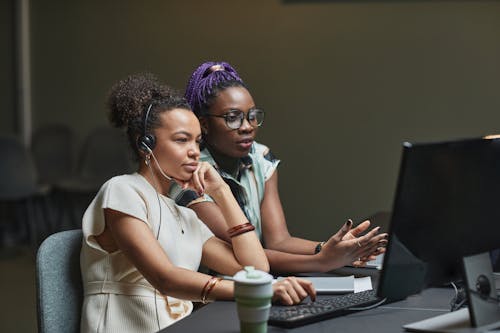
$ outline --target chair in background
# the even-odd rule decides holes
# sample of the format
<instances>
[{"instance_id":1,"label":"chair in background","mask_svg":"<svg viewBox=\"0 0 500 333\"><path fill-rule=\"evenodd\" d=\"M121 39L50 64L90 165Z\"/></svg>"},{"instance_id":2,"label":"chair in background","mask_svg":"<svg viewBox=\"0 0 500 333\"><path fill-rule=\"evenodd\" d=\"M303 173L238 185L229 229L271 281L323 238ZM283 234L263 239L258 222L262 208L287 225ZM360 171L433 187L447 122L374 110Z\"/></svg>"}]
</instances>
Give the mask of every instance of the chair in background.
<instances>
[{"instance_id":1,"label":"chair in background","mask_svg":"<svg viewBox=\"0 0 500 333\"><path fill-rule=\"evenodd\" d=\"M46 185L50 187L72 176L74 171L75 141L74 133L68 126L61 124L51 124L39 128L35 131L32 137L31 149L37 170L39 184Z\"/></svg>"},{"instance_id":2,"label":"chair in background","mask_svg":"<svg viewBox=\"0 0 500 333\"><path fill-rule=\"evenodd\" d=\"M6 136L0 136L0 240L0 247L5 248L14 247L20 245L27 239L35 250L42 238L48 234L48 230L43 212L43 198L40 193L37 183L36 170L29 151L19 140L14 137Z\"/></svg>"},{"instance_id":3,"label":"chair in background","mask_svg":"<svg viewBox=\"0 0 500 333\"><path fill-rule=\"evenodd\" d=\"M63 124L50 124L38 128L34 133L32 137L31 150L35 164L38 177L38 183L40 188L44 193L44 203L45 213L50 224L50 234L62 230L63 220L66 213L66 207L60 204L65 201L58 191L54 190L58 185L67 181L73 176L74 170L75 144L75 137L71 128Z\"/></svg>"},{"instance_id":4,"label":"chair in background","mask_svg":"<svg viewBox=\"0 0 500 333\"><path fill-rule=\"evenodd\" d=\"M89 133L83 145L79 158L79 174L82 180L95 186L97 191L101 185L110 178L117 175L132 172L132 165L129 152L127 146L127 141L122 131L108 127L98 127Z\"/></svg>"},{"instance_id":5,"label":"chair in background","mask_svg":"<svg viewBox=\"0 0 500 333\"><path fill-rule=\"evenodd\" d=\"M44 240L38 251L36 261L37 304L38 322L38 333L68 333L80 331L80 320L83 297L83 290L80 267L80 252L82 241L82 233L81 229L63 231L53 234Z\"/></svg>"},{"instance_id":6,"label":"chair in background","mask_svg":"<svg viewBox=\"0 0 500 333\"><path fill-rule=\"evenodd\" d=\"M121 131L110 127L97 127L88 134L85 139L79 153L75 177L59 185L59 189L63 192L64 205L70 207L71 216L67 217L64 228L70 228L80 227L81 219L85 210L103 183L112 177L117 175L129 173L133 170L132 163L127 145L127 141Z\"/></svg>"}]
</instances>

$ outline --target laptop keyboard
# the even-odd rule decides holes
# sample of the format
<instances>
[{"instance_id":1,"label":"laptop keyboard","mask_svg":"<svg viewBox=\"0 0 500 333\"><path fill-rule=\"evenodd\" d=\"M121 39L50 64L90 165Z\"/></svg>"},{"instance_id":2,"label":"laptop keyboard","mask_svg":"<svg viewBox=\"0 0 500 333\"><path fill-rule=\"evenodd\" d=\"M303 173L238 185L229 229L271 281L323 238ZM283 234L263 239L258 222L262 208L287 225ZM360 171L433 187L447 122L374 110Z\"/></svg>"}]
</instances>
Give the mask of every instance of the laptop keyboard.
<instances>
[{"instance_id":1,"label":"laptop keyboard","mask_svg":"<svg viewBox=\"0 0 500 333\"><path fill-rule=\"evenodd\" d=\"M364 307L375 304L381 301L381 298L377 297L375 290L370 290L357 293L352 293L341 295L334 295L324 298L318 299L314 302L310 302L291 306L272 305L268 325L284 327L288 328L300 326L343 315L356 311L351 308Z\"/></svg>"}]
</instances>

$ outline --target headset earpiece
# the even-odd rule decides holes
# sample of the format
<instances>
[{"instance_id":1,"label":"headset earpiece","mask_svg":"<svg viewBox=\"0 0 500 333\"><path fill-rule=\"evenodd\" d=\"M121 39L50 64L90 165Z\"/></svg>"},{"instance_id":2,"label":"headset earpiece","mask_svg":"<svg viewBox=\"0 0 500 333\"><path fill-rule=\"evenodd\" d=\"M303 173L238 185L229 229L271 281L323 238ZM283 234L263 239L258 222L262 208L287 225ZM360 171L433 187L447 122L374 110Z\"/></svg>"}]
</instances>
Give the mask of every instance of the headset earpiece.
<instances>
[{"instance_id":1,"label":"headset earpiece","mask_svg":"<svg viewBox=\"0 0 500 333\"><path fill-rule=\"evenodd\" d=\"M148 107L144 117L143 130L142 136L138 138L138 140L137 144L139 149L145 153L150 154L151 154L153 149L154 149L156 142L155 136L151 133L147 133L147 129L149 114L153 105L151 102Z\"/></svg>"},{"instance_id":2,"label":"headset earpiece","mask_svg":"<svg viewBox=\"0 0 500 333\"><path fill-rule=\"evenodd\" d=\"M138 148L145 153L150 154L151 154L153 149L154 149L156 143L155 136L151 134L146 134L138 139Z\"/></svg>"}]
</instances>

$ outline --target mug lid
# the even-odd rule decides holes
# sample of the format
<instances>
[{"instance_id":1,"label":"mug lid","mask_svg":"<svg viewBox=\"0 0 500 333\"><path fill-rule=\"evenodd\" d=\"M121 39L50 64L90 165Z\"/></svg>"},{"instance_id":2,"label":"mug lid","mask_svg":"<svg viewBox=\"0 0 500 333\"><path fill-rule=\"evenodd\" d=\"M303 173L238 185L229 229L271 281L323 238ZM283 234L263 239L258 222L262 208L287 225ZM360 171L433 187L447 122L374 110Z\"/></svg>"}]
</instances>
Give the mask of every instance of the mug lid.
<instances>
[{"instance_id":1,"label":"mug lid","mask_svg":"<svg viewBox=\"0 0 500 333\"><path fill-rule=\"evenodd\" d=\"M236 273L233 277L234 281L236 282L250 284L263 284L272 282L273 276L264 271L256 270L254 266L245 266L244 269Z\"/></svg>"}]
</instances>

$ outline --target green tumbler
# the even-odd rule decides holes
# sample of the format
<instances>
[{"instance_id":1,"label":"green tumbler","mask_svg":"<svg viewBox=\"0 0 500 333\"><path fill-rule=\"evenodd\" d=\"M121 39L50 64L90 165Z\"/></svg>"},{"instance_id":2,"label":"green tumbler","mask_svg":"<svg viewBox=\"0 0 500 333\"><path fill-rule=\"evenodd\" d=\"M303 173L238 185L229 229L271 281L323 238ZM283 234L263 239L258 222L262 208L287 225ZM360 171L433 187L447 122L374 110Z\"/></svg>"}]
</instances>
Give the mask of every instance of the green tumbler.
<instances>
[{"instance_id":1,"label":"green tumbler","mask_svg":"<svg viewBox=\"0 0 500 333\"><path fill-rule=\"evenodd\" d=\"M240 322L240 333L263 333L267 332L267 323L271 306L271 301L273 293L272 286L273 277L269 274L263 271L255 270L253 266L247 266L242 270L234 275L234 293L237 306L237 311Z\"/></svg>"}]
</instances>

